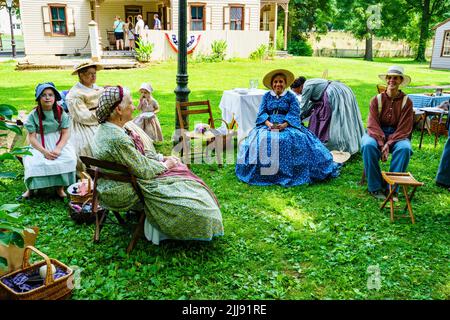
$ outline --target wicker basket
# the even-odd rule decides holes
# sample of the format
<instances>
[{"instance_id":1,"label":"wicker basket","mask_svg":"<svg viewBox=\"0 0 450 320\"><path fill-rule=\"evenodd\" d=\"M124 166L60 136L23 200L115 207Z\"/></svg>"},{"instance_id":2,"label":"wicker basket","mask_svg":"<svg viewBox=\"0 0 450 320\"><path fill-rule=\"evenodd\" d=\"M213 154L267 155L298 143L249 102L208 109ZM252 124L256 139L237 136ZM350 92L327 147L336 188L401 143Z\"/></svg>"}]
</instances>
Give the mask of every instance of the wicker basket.
<instances>
[{"instance_id":1,"label":"wicker basket","mask_svg":"<svg viewBox=\"0 0 450 320\"><path fill-rule=\"evenodd\" d=\"M79 203L81 204L89 200L92 200L93 193L92 186L92 179L87 173L83 172L81 173L82 177L86 178L88 182L87 190L86 194L82 195L74 191L74 188L78 190L79 186L84 182L78 182L71 185L67 188L67 192L68 192L70 197L70 201L75 203Z\"/></svg>"},{"instance_id":2,"label":"wicker basket","mask_svg":"<svg viewBox=\"0 0 450 320\"><path fill-rule=\"evenodd\" d=\"M448 136L448 130L447 130L445 122L441 123L439 123L439 120L435 118L436 119L432 119L430 123L430 130L432 133L436 133L436 132L440 135Z\"/></svg>"},{"instance_id":3,"label":"wicker basket","mask_svg":"<svg viewBox=\"0 0 450 320\"><path fill-rule=\"evenodd\" d=\"M22 264L22 268L11 273L5 275L0 278L0 288L1 294L5 296L9 300L57 300L69 298L71 295L73 287L68 279L73 276L73 270L58 260L50 258L32 246L27 246L24 251L24 255ZM36 272L42 265L47 265L47 273L44 281L44 285L30 291L21 293L16 292L7 286L1 281L3 278L12 277L19 273L27 273ZM55 280L53 278L53 274L51 264L64 270L68 274ZM29 260L31 253L33 251L44 259L44 260L31 265L29 264Z\"/></svg>"},{"instance_id":4,"label":"wicker basket","mask_svg":"<svg viewBox=\"0 0 450 320\"><path fill-rule=\"evenodd\" d=\"M77 210L76 206L80 207L82 209L87 205L91 204L92 202L90 198L83 203L74 202L70 201L69 204L68 210L69 214L69 217L77 223L80 224L86 223L87 224L91 224L95 222L95 215L93 211L92 213L92 210L87 211L81 210L82 211ZM105 209L98 205L97 208L97 213L104 213Z\"/></svg>"}]
</instances>

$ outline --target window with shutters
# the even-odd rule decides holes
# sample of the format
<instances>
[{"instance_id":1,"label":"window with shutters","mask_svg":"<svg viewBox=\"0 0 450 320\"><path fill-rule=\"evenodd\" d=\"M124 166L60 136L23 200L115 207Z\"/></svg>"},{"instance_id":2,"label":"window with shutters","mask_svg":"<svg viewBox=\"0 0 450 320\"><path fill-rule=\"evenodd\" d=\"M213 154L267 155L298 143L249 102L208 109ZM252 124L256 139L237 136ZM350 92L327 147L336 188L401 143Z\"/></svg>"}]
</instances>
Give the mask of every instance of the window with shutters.
<instances>
[{"instance_id":1,"label":"window with shutters","mask_svg":"<svg viewBox=\"0 0 450 320\"><path fill-rule=\"evenodd\" d=\"M242 7L231 7L230 10L230 30L243 30L243 16L244 8Z\"/></svg>"},{"instance_id":2,"label":"window with shutters","mask_svg":"<svg viewBox=\"0 0 450 320\"><path fill-rule=\"evenodd\" d=\"M68 35L66 8L65 6L49 6L51 15L51 26L52 34L55 35Z\"/></svg>"},{"instance_id":3,"label":"window with shutters","mask_svg":"<svg viewBox=\"0 0 450 320\"><path fill-rule=\"evenodd\" d=\"M441 56L446 57L450 57L450 30L446 30L445 32L444 30L444 39L443 43L442 54Z\"/></svg>"},{"instance_id":4,"label":"window with shutters","mask_svg":"<svg viewBox=\"0 0 450 320\"><path fill-rule=\"evenodd\" d=\"M195 6L191 5L190 10L191 17L190 22L191 30L205 30L204 11L205 6Z\"/></svg>"}]
</instances>

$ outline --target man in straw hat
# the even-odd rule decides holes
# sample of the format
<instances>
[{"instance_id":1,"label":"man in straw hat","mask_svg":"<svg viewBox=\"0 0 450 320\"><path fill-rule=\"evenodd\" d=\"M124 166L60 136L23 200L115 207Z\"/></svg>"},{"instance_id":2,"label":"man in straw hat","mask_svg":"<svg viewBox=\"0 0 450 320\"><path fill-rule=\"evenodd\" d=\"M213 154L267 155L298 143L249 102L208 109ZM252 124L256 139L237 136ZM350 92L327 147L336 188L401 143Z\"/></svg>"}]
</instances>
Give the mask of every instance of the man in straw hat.
<instances>
[{"instance_id":1,"label":"man in straw hat","mask_svg":"<svg viewBox=\"0 0 450 320\"><path fill-rule=\"evenodd\" d=\"M390 172L405 172L407 168L412 152L410 137L413 127L414 114L412 101L398 87L408 85L412 79L405 74L403 68L399 66L393 66L388 69L387 73L380 74L379 78L386 82L387 86L385 91L372 98L370 104L370 108L367 126L367 132L362 139L362 153L365 173L368 181L368 190L370 194L376 198L385 199L385 190L383 183L379 162L380 158L384 163L388 159L389 153L392 153L392 158L390 166Z\"/></svg>"},{"instance_id":2,"label":"man in straw hat","mask_svg":"<svg viewBox=\"0 0 450 320\"><path fill-rule=\"evenodd\" d=\"M77 165L77 171L78 175L84 170L84 166L79 157L83 155L86 156L91 156L90 142L91 142L99 124L95 113L98 106L98 100L104 89L96 84L97 77L97 71L103 70L103 67L98 63L92 61L88 61L76 66L71 75L78 75L79 82L71 88L66 97L66 101L71 118L71 135L70 140L75 149L78 158ZM125 125L129 129L137 133L141 138L144 144L146 150L154 151L153 143L146 133L131 121Z\"/></svg>"}]
</instances>

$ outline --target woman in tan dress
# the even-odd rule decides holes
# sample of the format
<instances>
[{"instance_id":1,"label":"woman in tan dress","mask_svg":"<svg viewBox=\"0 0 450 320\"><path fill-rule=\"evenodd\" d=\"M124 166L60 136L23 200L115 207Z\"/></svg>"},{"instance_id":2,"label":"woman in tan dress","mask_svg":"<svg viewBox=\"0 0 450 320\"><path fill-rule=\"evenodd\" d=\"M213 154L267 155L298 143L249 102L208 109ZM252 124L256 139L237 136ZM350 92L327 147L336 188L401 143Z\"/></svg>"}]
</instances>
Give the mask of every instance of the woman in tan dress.
<instances>
[{"instance_id":1,"label":"woman in tan dress","mask_svg":"<svg viewBox=\"0 0 450 320\"><path fill-rule=\"evenodd\" d=\"M96 72L103 69L102 65L92 62L85 62L76 67L72 75L78 74L79 82L74 86L70 90L66 97L66 101L71 118L70 137L70 143L74 146L77 157L77 171L78 175L84 170L84 166L79 157L82 156L92 156L91 145L92 140L99 125L96 114L96 110L98 106L98 100L104 89L96 84ZM125 128L130 130L138 134L143 142L145 150L149 150L154 151L153 142L144 131L131 121L125 123Z\"/></svg>"}]
</instances>

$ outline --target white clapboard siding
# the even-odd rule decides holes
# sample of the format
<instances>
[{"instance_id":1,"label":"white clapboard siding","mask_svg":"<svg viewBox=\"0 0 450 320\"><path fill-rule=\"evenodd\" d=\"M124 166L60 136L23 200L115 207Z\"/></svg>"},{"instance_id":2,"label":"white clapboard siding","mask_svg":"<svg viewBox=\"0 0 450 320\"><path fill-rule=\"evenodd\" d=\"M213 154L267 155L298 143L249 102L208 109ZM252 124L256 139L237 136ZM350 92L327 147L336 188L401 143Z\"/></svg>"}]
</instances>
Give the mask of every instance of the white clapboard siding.
<instances>
[{"instance_id":1,"label":"white clapboard siding","mask_svg":"<svg viewBox=\"0 0 450 320\"><path fill-rule=\"evenodd\" d=\"M434 45L432 55L431 64L431 68L442 69L450 69L450 57L443 57L441 56L443 45L444 32L448 30L450 30L450 20L437 28L436 31L434 41Z\"/></svg>"},{"instance_id":2,"label":"white clapboard siding","mask_svg":"<svg viewBox=\"0 0 450 320\"><path fill-rule=\"evenodd\" d=\"M43 55L66 54L74 54L76 49L80 49L85 46L88 38L88 24L90 20L90 8L88 0L50 1L43 1L36 0L32 1L20 1L20 8L25 51L25 55ZM50 21L50 17L48 9L48 3L67 4L67 17L69 36L51 36ZM88 44L82 53L90 53L90 48Z\"/></svg>"}]
</instances>

